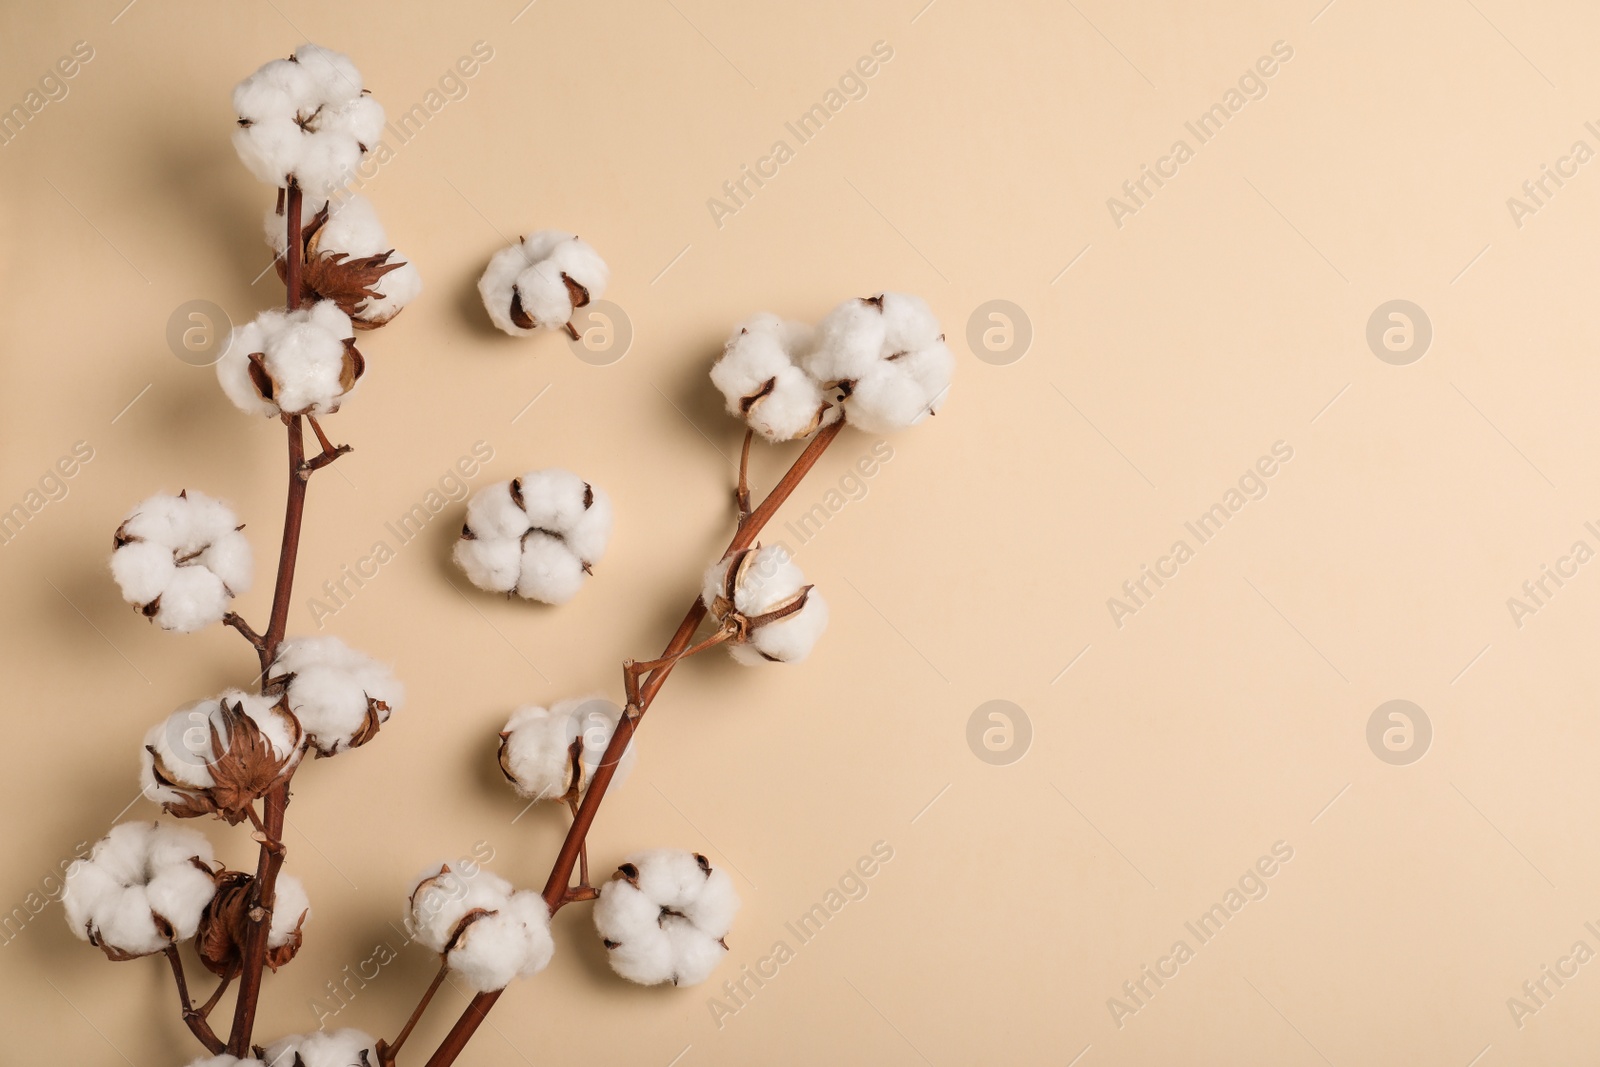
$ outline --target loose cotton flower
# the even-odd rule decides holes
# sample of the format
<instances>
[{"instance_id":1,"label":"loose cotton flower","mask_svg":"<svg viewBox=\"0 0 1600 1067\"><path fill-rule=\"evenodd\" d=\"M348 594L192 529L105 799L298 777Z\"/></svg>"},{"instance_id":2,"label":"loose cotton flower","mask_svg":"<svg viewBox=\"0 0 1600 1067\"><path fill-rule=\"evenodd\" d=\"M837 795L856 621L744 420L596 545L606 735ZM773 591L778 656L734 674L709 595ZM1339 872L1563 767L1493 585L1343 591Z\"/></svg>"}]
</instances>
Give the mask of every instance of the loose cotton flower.
<instances>
[{"instance_id":1,"label":"loose cotton flower","mask_svg":"<svg viewBox=\"0 0 1600 1067\"><path fill-rule=\"evenodd\" d=\"M350 316L355 329L374 329L387 323L421 293L422 283L417 268L394 250L370 200L351 193L343 198L319 203L309 198L302 201L302 246L301 297L305 303L328 299ZM266 213L264 227L269 244L278 257L276 264L280 279L287 281L287 245L286 220L279 207Z\"/></svg>"},{"instance_id":2,"label":"loose cotton flower","mask_svg":"<svg viewBox=\"0 0 1600 1067\"><path fill-rule=\"evenodd\" d=\"M163 629L187 633L221 620L228 610L228 600L250 588L252 573L251 548L234 513L224 503L200 493L183 491L177 495L157 494L136 505L116 530L110 569L125 599Z\"/></svg>"},{"instance_id":3,"label":"loose cotton flower","mask_svg":"<svg viewBox=\"0 0 1600 1067\"><path fill-rule=\"evenodd\" d=\"M814 343L802 360L807 372L819 382L836 387L844 397L844 417L849 423L868 432L889 433L915 425L942 407L950 385L954 362L939 325L926 303L918 297L886 292L875 297L847 301L832 311L817 327Z\"/></svg>"},{"instance_id":4,"label":"loose cotton flower","mask_svg":"<svg viewBox=\"0 0 1600 1067\"><path fill-rule=\"evenodd\" d=\"M837 418L840 412L825 399L822 385L799 364L812 345L814 331L803 323L786 322L771 314L761 314L741 325L725 344L725 353L712 368L711 379L724 397L729 413L744 419L752 429L773 443L806 436Z\"/></svg>"},{"instance_id":5,"label":"loose cotton flower","mask_svg":"<svg viewBox=\"0 0 1600 1067\"><path fill-rule=\"evenodd\" d=\"M331 1031L318 1030L308 1034L285 1037L267 1046L264 1058L268 1067L376 1067L379 1062L374 1039L362 1031L347 1028Z\"/></svg>"},{"instance_id":6,"label":"loose cotton flower","mask_svg":"<svg viewBox=\"0 0 1600 1067\"><path fill-rule=\"evenodd\" d=\"M293 311L271 309L261 312L255 320L232 330L225 352L216 364L219 381L225 393L242 412L272 417L282 414L329 414L337 411L344 397L354 389L365 369L365 361L355 345L351 319L334 301L324 300Z\"/></svg>"},{"instance_id":7,"label":"loose cotton flower","mask_svg":"<svg viewBox=\"0 0 1600 1067\"><path fill-rule=\"evenodd\" d=\"M302 44L290 58L270 61L235 87L232 104L239 121L232 140L242 162L260 181L282 188L295 181L312 196L326 197L346 185L353 177L363 155L378 142L384 123L383 109L366 94L359 71L346 55L311 44Z\"/></svg>"},{"instance_id":8,"label":"loose cotton flower","mask_svg":"<svg viewBox=\"0 0 1600 1067\"><path fill-rule=\"evenodd\" d=\"M562 604L572 599L603 554L612 529L612 508L608 495L570 472L552 467L485 487L469 500L465 525L454 550L454 560L476 586L490 592L513 593L549 604Z\"/></svg>"},{"instance_id":9,"label":"loose cotton flower","mask_svg":"<svg viewBox=\"0 0 1600 1067\"><path fill-rule=\"evenodd\" d=\"M449 967L473 992L488 992L506 987L514 978L530 976L544 969L553 955L549 909L540 895L532 890L514 890L507 881L479 867L459 872L439 864L424 871L410 888L408 911L409 927L418 942L444 956Z\"/></svg>"},{"instance_id":10,"label":"loose cotton flower","mask_svg":"<svg viewBox=\"0 0 1600 1067\"><path fill-rule=\"evenodd\" d=\"M707 570L701 598L716 621L734 633L729 648L734 659L749 666L765 662L797 662L806 658L828 623L828 607L821 595L804 582L804 575L780 544L764 548L756 547L735 552Z\"/></svg>"},{"instance_id":11,"label":"loose cotton flower","mask_svg":"<svg viewBox=\"0 0 1600 1067\"><path fill-rule=\"evenodd\" d=\"M282 696L320 756L330 756L367 743L404 701L405 690L388 666L350 648L334 636L306 636L283 641L267 674L263 692L273 696Z\"/></svg>"},{"instance_id":12,"label":"loose cotton flower","mask_svg":"<svg viewBox=\"0 0 1600 1067\"><path fill-rule=\"evenodd\" d=\"M141 787L148 798L162 805L168 813L180 818L214 814L234 825L246 818L250 804L280 782L301 759L302 726L276 697L260 696L232 688L218 697L185 705L147 733L141 755Z\"/></svg>"},{"instance_id":13,"label":"loose cotton flower","mask_svg":"<svg viewBox=\"0 0 1600 1067\"><path fill-rule=\"evenodd\" d=\"M493 324L508 334L526 336L538 329L564 327L573 338L579 336L570 321L576 310L601 297L609 280L609 267L592 247L573 234L558 230L544 230L529 234L493 256L479 282L479 291Z\"/></svg>"},{"instance_id":14,"label":"loose cotton flower","mask_svg":"<svg viewBox=\"0 0 1600 1067\"><path fill-rule=\"evenodd\" d=\"M155 954L194 936L202 913L214 893L213 850L204 836L190 829L151 822L120 823L92 849L88 857L76 861L68 868L62 900L68 923L77 936L99 947L114 961Z\"/></svg>"},{"instance_id":15,"label":"loose cotton flower","mask_svg":"<svg viewBox=\"0 0 1600 1067\"><path fill-rule=\"evenodd\" d=\"M657 849L631 855L602 888L594 907L594 919L614 971L628 980L648 985L671 981L675 985L694 985L708 978L727 951L726 938L740 902L726 871L714 869L704 855L673 849Z\"/></svg>"},{"instance_id":16,"label":"loose cotton flower","mask_svg":"<svg viewBox=\"0 0 1600 1067\"><path fill-rule=\"evenodd\" d=\"M575 800L581 796L602 760L623 711L604 697L588 696L557 702L548 709L538 706L521 706L511 717L500 737L498 760L503 773L522 797L532 800ZM636 761L635 743L631 737L613 775L611 786L621 786Z\"/></svg>"}]
</instances>

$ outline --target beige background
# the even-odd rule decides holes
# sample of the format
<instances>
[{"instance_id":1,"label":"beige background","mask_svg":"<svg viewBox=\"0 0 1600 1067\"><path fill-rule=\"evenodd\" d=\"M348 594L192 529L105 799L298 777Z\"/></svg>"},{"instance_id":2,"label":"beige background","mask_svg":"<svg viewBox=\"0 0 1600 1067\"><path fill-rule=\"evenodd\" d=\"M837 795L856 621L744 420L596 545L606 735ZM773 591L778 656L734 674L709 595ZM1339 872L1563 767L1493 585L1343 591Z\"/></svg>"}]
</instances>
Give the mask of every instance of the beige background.
<instances>
[{"instance_id":1,"label":"beige background","mask_svg":"<svg viewBox=\"0 0 1600 1067\"><path fill-rule=\"evenodd\" d=\"M658 650L729 531L727 496L739 435L704 376L729 326L758 309L814 320L841 298L891 287L927 296L960 358L948 411L893 442L894 458L797 555L834 606L832 630L804 667L746 672L715 656L678 672L642 731L639 772L603 809L592 842L602 870L642 845L690 846L733 868L745 901L718 984L787 939L796 956L719 1030L701 989L638 989L613 978L581 907L559 916L555 964L508 994L462 1062L1053 1064L1568 1064L1600 1041L1600 963L1589 962L1518 1028L1506 1001L1600 927L1596 697L1600 564L1589 563L1519 628L1506 603L1598 520L1594 299L1600 163L1588 163L1519 228L1505 203L1600 119L1592 10L1477 0L1184 4L903 2L747 5L701 0L347 6L96 1L0 14L0 103L15 104L80 39L95 56L0 154L7 350L0 505L11 507L79 440L95 457L0 553L7 736L0 908L25 910L79 841L96 839L134 798L137 739L175 706L250 679L252 659L235 633L161 634L121 603L104 567L112 529L150 491L189 486L229 497L249 524L262 575L240 610L262 621L281 514L282 430L232 410L209 372L175 359L163 338L174 308L206 298L241 320L281 298L257 229L272 195L238 166L228 142L233 82L307 37L352 53L391 116L411 108L480 40L494 57L366 186L394 240L423 270L425 296L365 345L371 375L330 428L357 451L313 482L293 628L310 628L309 596L355 562L480 439L496 454L476 485L538 465L567 465L612 491L620 517L610 553L581 597L560 611L478 595L445 562L462 507L453 503L328 622L328 630L398 665L411 701L373 745L298 776L288 845L317 908L301 957L266 984L263 1036L315 1026L312 998L396 934L403 884L422 864L488 844L499 874L540 885L566 822L560 811L520 811L492 765L494 733L515 704L619 686L617 663ZM71 936L52 904L0 946L4 1062L184 1064L194 1051L158 961L112 965ZM545 225L575 229L605 253L636 337L620 363L582 363L559 337L514 340L491 332L471 287L502 236ZM867 88L720 229L705 204L879 41L894 51ZM1294 458L1135 615L1116 627L1106 604L1280 440ZM1157 159L1278 40L1294 50L1266 87L1119 229L1105 201ZM331 1022L391 1036L432 971L424 951L407 948ZM1382 363L1364 338L1374 308L1399 297L1425 308L1435 337L1420 362ZM968 749L968 717L993 698L1024 708L1034 734L1025 759L994 767ZM1432 748L1407 767L1380 762L1365 739L1374 708L1414 700L1432 721ZM965 342L969 316L992 298L1022 307L1034 336L1020 362L981 362ZM809 945L784 930L880 840L895 856ZM1280 840L1294 855L1208 945L1185 930ZM1181 938L1195 957L1119 1027L1106 1003ZM784 520L821 501L872 441L850 432L797 495ZM464 1000L448 990L416 1039L415 1064ZM205 828L237 864L248 844L216 823ZM793 449L761 451L757 476L770 483Z\"/></svg>"}]
</instances>

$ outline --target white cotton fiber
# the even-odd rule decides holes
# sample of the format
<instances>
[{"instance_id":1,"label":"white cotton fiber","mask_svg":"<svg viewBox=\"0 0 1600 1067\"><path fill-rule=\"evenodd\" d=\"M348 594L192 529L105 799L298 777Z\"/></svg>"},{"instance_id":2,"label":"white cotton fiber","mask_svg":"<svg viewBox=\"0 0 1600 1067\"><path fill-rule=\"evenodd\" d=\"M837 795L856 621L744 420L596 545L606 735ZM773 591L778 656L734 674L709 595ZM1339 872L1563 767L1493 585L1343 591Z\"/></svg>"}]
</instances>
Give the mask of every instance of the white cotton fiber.
<instances>
[{"instance_id":1,"label":"white cotton fiber","mask_svg":"<svg viewBox=\"0 0 1600 1067\"><path fill-rule=\"evenodd\" d=\"M456 933L461 920L475 909L494 910L500 907L513 891L511 885L502 878L478 866L469 869L455 870L443 863L425 870L412 884L408 892L408 923L418 942L438 953L445 952Z\"/></svg>"},{"instance_id":2,"label":"white cotton fiber","mask_svg":"<svg viewBox=\"0 0 1600 1067\"><path fill-rule=\"evenodd\" d=\"M271 309L261 312L255 320L232 330L224 355L216 363L219 381L225 393L244 413L274 416L281 413L322 415L336 412L345 396L354 389L365 367L360 356L347 341L353 341L354 332L350 318L331 301L324 300L293 311Z\"/></svg>"},{"instance_id":3,"label":"white cotton fiber","mask_svg":"<svg viewBox=\"0 0 1600 1067\"><path fill-rule=\"evenodd\" d=\"M252 553L233 512L224 504L199 492L156 494L132 508L117 530L110 565L123 598L164 629L188 633L219 621L229 609L230 599L249 590L252 576Z\"/></svg>"},{"instance_id":4,"label":"white cotton fiber","mask_svg":"<svg viewBox=\"0 0 1600 1067\"><path fill-rule=\"evenodd\" d=\"M773 315L763 313L740 325L730 337L723 355L710 371L713 383L723 395L729 413L745 420L750 427L769 441L778 442L806 436L837 418L839 413L825 399L822 387L799 364L812 345L812 328L800 323L786 322Z\"/></svg>"},{"instance_id":5,"label":"white cotton fiber","mask_svg":"<svg viewBox=\"0 0 1600 1067\"><path fill-rule=\"evenodd\" d=\"M801 360L807 371L819 382L836 385L844 395L844 418L866 432L889 433L915 425L942 407L950 386L954 362L936 318L921 297L886 292L874 298L845 301L818 325L814 343Z\"/></svg>"},{"instance_id":6,"label":"white cotton fiber","mask_svg":"<svg viewBox=\"0 0 1600 1067\"><path fill-rule=\"evenodd\" d=\"M291 58L269 61L233 89L233 108L239 120L232 139L239 157L255 177L270 185L282 187L295 180L312 198L326 198L351 181L364 153L376 145L384 124L383 109L364 92L359 72L346 55L306 43Z\"/></svg>"},{"instance_id":7,"label":"white cotton fiber","mask_svg":"<svg viewBox=\"0 0 1600 1067\"><path fill-rule=\"evenodd\" d=\"M703 856L682 850L656 849L631 855L602 889L594 907L594 920L614 970L625 979L648 985L670 981L678 985L693 985L708 977L727 951L725 940L740 902L725 871L714 869Z\"/></svg>"},{"instance_id":8,"label":"white cotton fiber","mask_svg":"<svg viewBox=\"0 0 1600 1067\"><path fill-rule=\"evenodd\" d=\"M283 641L265 679L270 692L281 693L320 755L329 756L363 744L404 704L405 690L388 666L348 647L341 639L331 636L306 636Z\"/></svg>"},{"instance_id":9,"label":"white cotton fiber","mask_svg":"<svg viewBox=\"0 0 1600 1067\"><path fill-rule=\"evenodd\" d=\"M544 969L553 956L553 940L550 933L550 912L542 897L530 889L513 893L495 912L476 918L464 928L447 955L447 962L472 992L488 992L503 988L516 978L530 976Z\"/></svg>"},{"instance_id":10,"label":"white cotton fiber","mask_svg":"<svg viewBox=\"0 0 1600 1067\"><path fill-rule=\"evenodd\" d=\"M559 230L542 230L527 235L514 244L494 254L479 281L479 291L493 324L508 334L526 336L541 328L567 327L576 309L602 297L609 280L609 268L596 251L575 235Z\"/></svg>"},{"instance_id":11,"label":"white cotton fiber","mask_svg":"<svg viewBox=\"0 0 1600 1067\"><path fill-rule=\"evenodd\" d=\"M769 662L800 662L810 653L828 623L828 604L819 592L806 586L803 573L780 544L737 552L708 568L703 582L702 599L717 622L734 626L741 638L729 643L731 656L747 666Z\"/></svg>"},{"instance_id":12,"label":"white cotton fiber","mask_svg":"<svg viewBox=\"0 0 1600 1067\"><path fill-rule=\"evenodd\" d=\"M378 295L364 298L356 305L346 305L355 323L367 328L385 324L416 298L422 290L421 278L415 266L395 251L371 201L359 194L349 193L327 200L303 199L302 226L308 234L308 258L327 258L336 263L385 255L384 265L399 265L380 276L369 288ZM288 247L285 219L274 206L266 211L263 224L267 242L277 256L282 257ZM317 228L316 217L325 206L328 217Z\"/></svg>"},{"instance_id":13,"label":"white cotton fiber","mask_svg":"<svg viewBox=\"0 0 1600 1067\"><path fill-rule=\"evenodd\" d=\"M113 958L149 955L194 936L202 912L216 889L210 866L214 856L210 844L201 834L189 829L151 822L120 824L95 845L88 857L75 861L67 870L63 901L67 920L76 935L103 948Z\"/></svg>"},{"instance_id":14,"label":"white cotton fiber","mask_svg":"<svg viewBox=\"0 0 1600 1067\"><path fill-rule=\"evenodd\" d=\"M492 592L511 593L550 604L562 604L575 597L594 565L602 558L614 523L609 495L568 471L553 468L529 472L510 482L495 483L478 491L468 503L467 520L453 553L455 561L476 587Z\"/></svg>"},{"instance_id":15,"label":"white cotton fiber","mask_svg":"<svg viewBox=\"0 0 1600 1067\"><path fill-rule=\"evenodd\" d=\"M407 922L418 942L443 955L448 965L474 993L501 989L517 977L530 976L546 967L553 953L549 910L540 894L528 890L516 891L503 879L479 868L458 873L443 864L425 870L411 888Z\"/></svg>"},{"instance_id":16,"label":"white cotton fiber","mask_svg":"<svg viewBox=\"0 0 1600 1067\"><path fill-rule=\"evenodd\" d=\"M270 1067L377 1067L379 1062L374 1039L365 1033L354 1029L341 1029L331 1031L321 1030L302 1035L294 1035L283 1038L267 1046L265 1050L265 1063Z\"/></svg>"},{"instance_id":17,"label":"white cotton fiber","mask_svg":"<svg viewBox=\"0 0 1600 1067\"><path fill-rule=\"evenodd\" d=\"M184 705L147 732L141 752L140 784L144 794L156 804L181 804L186 798L183 791L202 792L215 784L208 765L228 751L228 731L222 705L239 708L257 727L275 759L286 760L290 767L298 757L301 733L299 724L273 699L231 688L217 697Z\"/></svg>"},{"instance_id":18,"label":"white cotton fiber","mask_svg":"<svg viewBox=\"0 0 1600 1067\"><path fill-rule=\"evenodd\" d=\"M555 800L582 793L599 764L623 711L604 697L592 695L560 701L548 708L527 705L514 712L501 735L499 758L501 769L520 795L531 800ZM611 782L613 787L622 785L636 760L636 743L631 737ZM579 745L576 769L572 750L575 742Z\"/></svg>"},{"instance_id":19,"label":"white cotton fiber","mask_svg":"<svg viewBox=\"0 0 1600 1067\"><path fill-rule=\"evenodd\" d=\"M272 918L267 943L269 948L277 948L289 943L305 921L309 920L311 911L309 899L303 884L299 879L291 875L280 873L275 881L275 895Z\"/></svg>"}]
</instances>

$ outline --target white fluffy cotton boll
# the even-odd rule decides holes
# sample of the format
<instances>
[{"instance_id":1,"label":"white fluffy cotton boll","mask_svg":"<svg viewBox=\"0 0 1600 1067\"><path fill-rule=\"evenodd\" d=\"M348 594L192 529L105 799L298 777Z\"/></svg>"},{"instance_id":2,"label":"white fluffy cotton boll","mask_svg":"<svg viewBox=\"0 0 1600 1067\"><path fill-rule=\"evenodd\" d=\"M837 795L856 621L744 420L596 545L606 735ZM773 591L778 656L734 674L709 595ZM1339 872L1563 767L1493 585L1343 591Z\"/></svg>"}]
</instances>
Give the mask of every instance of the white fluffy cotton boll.
<instances>
[{"instance_id":1,"label":"white fluffy cotton boll","mask_svg":"<svg viewBox=\"0 0 1600 1067\"><path fill-rule=\"evenodd\" d=\"M879 364L856 382L845 406L845 418L854 426L868 433L888 434L917 425L942 407L951 382L955 358L941 339L926 347L908 351L901 357Z\"/></svg>"},{"instance_id":2,"label":"white fluffy cotton boll","mask_svg":"<svg viewBox=\"0 0 1600 1067\"><path fill-rule=\"evenodd\" d=\"M223 619L231 598L250 589L252 575L252 552L234 513L224 503L201 493L183 492L177 495L157 494L136 505L118 526L110 567L124 599L164 629L189 633Z\"/></svg>"},{"instance_id":3,"label":"white fluffy cotton boll","mask_svg":"<svg viewBox=\"0 0 1600 1067\"><path fill-rule=\"evenodd\" d=\"M274 699L231 688L219 696L185 705L147 731L140 753L140 785L146 797L177 812L194 807L188 803L193 794L203 793L216 785L209 766L228 750L229 731L224 706L239 709L255 726L268 747L268 757L292 767L298 761L302 736L300 724Z\"/></svg>"},{"instance_id":4,"label":"white fluffy cotton boll","mask_svg":"<svg viewBox=\"0 0 1600 1067\"><path fill-rule=\"evenodd\" d=\"M283 642L265 680L268 692L283 695L319 755L330 756L358 746L371 739L394 711L401 710L406 690L387 665L348 647L341 639L331 636L296 637Z\"/></svg>"},{"instance_id":5,"label":"white fluffy cotton boll","mask_svg":"<svg viewBox=\"0 0 1600 1067\"><path fill-rule=\"evenodd\" d=\"M541 896L530 889L514 892L497 911L477 917L461 931L446 956L447 963L474 993L488 992L503 988L516 978L531 976L546 968L553 954L553 942L550 932L550 911Z\"/></svg>"},{"instance_id":6,"label":"white fluffy cotton boll","mask_svg":"<svg viewBox=\"0 0 1600 1067\"><path fill-rule=\"evenodd\" d=\"M210 866L214 855L208 840L193 830L152 822L120 824L94 846L88 857L76 861L67 869L63 900L67 921L77 936L102 948L114 960L161 952L174 943L193 937L203 910L216 890Z\"/></svg>"},{"instance_id":7,"label":"white fluffy cotton boll","mask_svg":"<svg viewBox=\"0 0 1600 1067\"><path fill-rule=\"evenodd\" d=\"M272 309L263 312L252 322L235 328L216 367L219 381L225 393L244 413L271 416L283 414L329 414L337 411L344 397L354 389L364 370L364 362L353 346L354 332L350 318L331 301L320 301L293 311Z\"/></svg>"},{"instance_id":8,"label":"white fluffy cotton boll","mask_svg":"<svg viewBox=\"0 0 1600 1067\"><path fill-rule=\"evenodd\" d=\"M499 764L518 794L530 800L556 800L583 791L604 758L604 754L623 711L602 696L573 698L555 703L551 707L525 706L513 713L500 737ZM636 760L636 745L631 737L612 777L612 787L623 785ZM573 743L578 745L577 767L573 759Z\"/></svg>"},{"instance_id":9,"label":"white fluffy cotton boll","mask_svg":"<svg viewBox=\"0 0 1600 1067\"><path fill-rule=\"evenodd\" d=\"M529 472L512 481L485 486L469 501L466 522L453 554L456 563L476 586L490 592L513 593L549 604L564 604L575 596L596 563L603 557L614 521L609 495L568 471L551 469Z\"/></svg>"},{"instance_id":10,"label":"white fluffy cotton boll","mask_svg":"<svg viewBox=\"0 0 1600 1067\"><path fill-rule=\"evenodd\" d=\"M577 734L571 715L561 713L561 704L557 704L553 710L538 706L525 706L514 711L501 735L499 762L503 772L519 795L531 800L554 800L564 796L571 790L574 769L571 748Z\"/></svg>"},{"instance_id":11,"label":"white fluffy cotton boll","mask_svg":"<svg viewBox=\"0 0 1600 1067\"><path fill-rule=\"evenodd\" d=\"M290 59L270 61L235 87L232 103L239 122L232 139L242 161L258 180L281 187L294 180L312 196L325 197L350 182L363 154L378 141L384 123L382 108L364 93L359 72L347 56L308 43L300 47Z\"/></svg>"},{"instance_id":12,"label":"white fluffy cotton boll","mask_svg":"<svg viewBox=\"0 0 1600 1067\"><path fill-rule=\"evenodd\" d=\"M271 1067L376 1067L379 1061L373 1038L360 1030L348 1029L315 1031L309 1034L284 1037L265 1048L265 1063Z\"/></svg>"},{"instance_id":13,"label":"white fluffy cotton boll","mask_svg":"<svg viewBox=\"0 0 1600 1067\"><path fill-rule=\"evenodd\" d=\"M425 869L408 889L408 924L417 941L435 952L442 953L447 951L463 919L474 910L496 911L504 906L513 892L512 886L504 879L478 866L457 871L444 863Z\"/></svg>"},{"instance_id":14,"label":"white fluffy cotton boll","mask_svg":"<svg viewBox=\"0 0 1600 1067\"><path fill-rule=\"evenodd\" d=\"M575 310L601 298L609 281L609 268L596 251L576 235L560 230L542 230L523 236L517 243L494 254L479 281L479 291L493 324L508 334L526 337L540 328L568 327Z\"/></svg>"},{"instance_id":15,"label":"white fluffy cotton boll","mask_svg":"<svg viewBox=\"0 0 1600 1067\"><path fill-rule=\"evenodd\" d=\"M330 200L303 198L302 228L309 236L308 252L311 257L334 257L336 262L381 257L384 264L395 267L382 275L369 287L377 294L349 307L355 321L365 327L379 326L389 321L422 292L422 279L415 266L396 252L370 200L358 194L349 193ZM264 217L264 231L269 245L277 256L283 257L287 246L285 219L275 208L269 208ZM317 216L325 207L328 215L319 225Z\"/></svg>"},{"instance_id":16,"label":"white fluffy cotton boll","mask_svg":"<svg viewBox=\"0 0 1600 1067\"><path fill-rule=\"evenodd\" d=\"M290 942L296 935L305 921L309 921L311 909L309 898L302 882L294 876L280 873L275 884L275 897L267 944L269 948L278 948Z\"/></svg>"},{"instance_id":17,"label":"white fluffy cotton boll","mask_svg":"<svg viewBox=\"0 0 1600 1067\"><path fill-rule=\"evenodd\" d=\"M739 662L749 666L769 662L798 662L806 657L826 628L829 616L827 603L820 593L805 584L804 574L780 544L735 553L707 569L701 597L714 617L722 624L734 626L741 638L729 644L730 654Z\"/></svg>"},{"instance_id":18,"label":"white fluffy cotton boll","mask_svg":"<svg viewBox=\"0 0 1600 1067\"><path fill-rule=\"evenodd\" d=\"M658 849L631 855L601 890L593 912L596 927L605 943L613 969L624 978L643 984L696 984L708 977L727 951L725 940L740 902L725 871L713 868L705 857L682 850Z\"/></svg>"},{"instance_id":19,"label":"white fluffy cotton boll","mask_svg":"<svg viewBox=\"0 0 1600 1067\"><path fill-rule=\"evenodd\" d=\"M724 354L711 369L712 381L724 397L729 413L745 420L749 426L769 441L778 442L808 435L839 416L837 411L827 403L820 384L798 364L812 346L812 329L804 324L784 321L765 312L740 325L726 342Z\"/></svg>"},{"instance_id":20,"label":"white fluffy cotton boll","mask_svg":"<svg viewBox=\"0 0 1600 1067\"><path fill-rule=\"evenodd\" d=\"M941 408L949 389L955 363L936 318L921 297L886 292L874 298L849 300L836 308L818 325L814 344L802 360L807 371L820 382L838 385L844 394L844 418L867 432L889 433L915 425Z\"/></svg>"}]
</instances>

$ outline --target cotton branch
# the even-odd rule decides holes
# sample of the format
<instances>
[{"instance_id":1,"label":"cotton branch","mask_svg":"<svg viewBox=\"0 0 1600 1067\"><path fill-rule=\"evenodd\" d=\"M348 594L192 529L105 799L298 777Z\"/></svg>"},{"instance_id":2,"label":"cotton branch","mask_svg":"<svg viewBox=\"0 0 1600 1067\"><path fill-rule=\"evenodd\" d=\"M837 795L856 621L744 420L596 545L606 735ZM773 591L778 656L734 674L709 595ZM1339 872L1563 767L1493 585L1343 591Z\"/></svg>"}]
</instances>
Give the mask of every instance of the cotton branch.
<instances>
[{"instance_id":1,"label":"cotton branch","mask_svg":"<svg viewBox=\"0 0 1600 1067\"><path fill-rule=\"evenodd\" d=\"M621 758L644 715L676 663L686 655L694 644L694 636L707 613L707 606L697 597L659 658L637 666L650 669L635 675L631 663L624 673L631 690L628 708L616 727L584 795L542 892L546 903L553 912L568 903L589 897L577 893L570 885L572 874L584 853L587 835ZM724 555L749 547L844 427L842 420L820 429L766 498L740 525ZM427 1062L426 1067L446 1067L453 1064L504 990L475 995Z\"/></svg>"},{"instance_id":2,"label":"cotton branch","mask_svg":"<svg viewBox=\"0 0 1600 1067\"><path fill-rule=\"evenodd\" d=\"M252 922L242 947L240 981L227 1049L234 1056L244 1056L250 1048L261 987L277 879L286 851L282 841L292 771L265 795L258 827L260 847L248 914ZM255 642L263 675L270 668L286 633L308 481L301 415L284 416L288 432L288 484L282 540L269 624L266 633ZM302 235L302 192L297 182L289 183L286 200L286 302L291 311L300 305L303 248ZM320 440L326 441L319 427L315 429Z\"/></svg>"}]
</instances>

